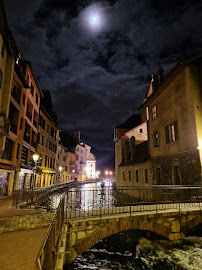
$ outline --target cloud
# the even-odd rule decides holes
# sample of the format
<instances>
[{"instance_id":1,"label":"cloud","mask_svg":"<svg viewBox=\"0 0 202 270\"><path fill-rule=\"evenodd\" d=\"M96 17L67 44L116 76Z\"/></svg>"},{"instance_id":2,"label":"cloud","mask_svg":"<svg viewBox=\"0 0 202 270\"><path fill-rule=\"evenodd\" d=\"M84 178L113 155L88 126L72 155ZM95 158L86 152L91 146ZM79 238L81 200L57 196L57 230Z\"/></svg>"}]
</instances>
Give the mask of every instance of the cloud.
<instances>
[{"instance_id":1,"label":"cloud","mask_svg":"<svg viewBox=\"0 0 202 270\"><path fill-rule=\"evenodd\" d=\"M185 0L181 1L167 0L163 1L157 0L146 1L128 0L97 1L85 0L36 0L28 5L26 0L13 1L7 0L6 5L8 16L8 21L24 57L31 61L42 88L51 90L55 109L60 119L60 127L67 130L81 130L84 137L88 138L88 143L103 149L113 149L113 127L123 121L132 114L136 112L139 105L147 90L151 74L156 72L161 65L166 73L181 59L201 51L202 39L201 27L202 19L201 15L202 5L201 1L191 1ZM88 12L95 9L98 11L103 21L99 31L92 31L88 24Z\"/></svg>"}]
</instances>

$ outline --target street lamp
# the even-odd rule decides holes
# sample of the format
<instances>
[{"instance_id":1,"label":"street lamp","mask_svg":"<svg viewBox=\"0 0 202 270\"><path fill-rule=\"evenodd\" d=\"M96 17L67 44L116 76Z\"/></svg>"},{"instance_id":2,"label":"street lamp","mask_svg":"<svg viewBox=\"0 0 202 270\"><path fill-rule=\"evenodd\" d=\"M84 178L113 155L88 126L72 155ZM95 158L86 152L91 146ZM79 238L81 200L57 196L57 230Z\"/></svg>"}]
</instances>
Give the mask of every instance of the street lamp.
<instances>
[{"instance_id":1,"label":"street lamp","mask_svg":"<svg viewBox=\"0 0 202 270\"><path fill-rule=\"evenodd\" d=\"M62 168L63 170L62 166L58 166L60 167L58 168L60 172L59 183L60 183L61 174Z\"/></svg>"},{"instance_id":2,"label":"street lamp","mask_svg":"<svg viewBox=\"0 0 202 270\"><path fill-rule=\"evenodd\" d=\"M35 166L33 168L33 172L34 176L32 188L34 189L35 187L35 181L36 167L37 163L39 159L39 155L36 151L32 156L33 162L34 160L34 164Z\"/></svg>"},{"instance_id":3,"label":"street lamp","mask_svg":"<svg viewBox=\"0 0 202 270\"><path fill-rule=\"evenodd\" d=\"M72 170L73 176L73 182L75 179L74 178L75 170Z\"/></svg>"}]
</instances>

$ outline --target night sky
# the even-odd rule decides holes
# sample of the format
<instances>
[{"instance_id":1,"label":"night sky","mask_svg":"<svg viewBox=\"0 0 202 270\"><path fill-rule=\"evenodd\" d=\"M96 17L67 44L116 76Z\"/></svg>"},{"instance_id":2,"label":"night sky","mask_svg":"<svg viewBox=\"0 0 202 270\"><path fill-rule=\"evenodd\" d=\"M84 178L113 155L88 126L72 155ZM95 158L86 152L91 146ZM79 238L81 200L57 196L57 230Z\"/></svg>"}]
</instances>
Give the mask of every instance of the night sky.
<instances>
[{"instance_id":1,"label":"night sky","mask_svg":"<svg viewBox=\"0 0 202 270\"><path fill-rule=\"evenodd\" d=\"M113 150L113 128L135 113L147 90L151 78L151 74L155 74L161 65L166 75L176 63L188 56L201 52L202 42L202 1L152 0L117 0L106 1L72 0L5 0L8 22L22 54L25 59L30 60L32 64L42 89L49 89L52 93L54 108L60 120L60 128L69 131L80 130L87 143L101 150Z\"/></svg>"}]
</instances>

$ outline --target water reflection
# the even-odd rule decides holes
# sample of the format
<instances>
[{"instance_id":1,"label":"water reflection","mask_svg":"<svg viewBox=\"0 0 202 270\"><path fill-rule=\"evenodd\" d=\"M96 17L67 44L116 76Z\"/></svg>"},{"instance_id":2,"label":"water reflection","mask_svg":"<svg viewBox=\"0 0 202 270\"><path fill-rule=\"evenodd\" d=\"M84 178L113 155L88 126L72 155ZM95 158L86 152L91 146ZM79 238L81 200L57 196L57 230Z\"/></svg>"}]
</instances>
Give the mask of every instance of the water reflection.
<instances>
[{"instance_id":1,"label":"water reflection","mask_svg":"<svg viewBox=\"0 0 202 270\"><path fill-rule=\"evenodd\" d=\"M84 184L80 185L75 188L71 188L65 191L59 193L55 193L52 195L45 201L41 205L42 208L46 208L49 211L55 211L60 203L61 198L65 195L65 199L67 207L67 209L85 211L89 211L94 209L109 208L116 204L116 199L114 195L114 182L109 180L105 180L107 181L101 182L101 181L96 183Z\"/></svg>"},{"instance_id":2,"label":"water reflection","mask_svg":"<svg viewBox=\"0 0 202 270\"><path fill-rule=\"evenodd\" d=\"M74 210L88 211L91 210L101 208L108 208L114 206L115 202L115 198L113 194L113 185L111 181L107 181L103 182L99 182L91 184L86 184L79 187L70 189L68 193L67 204L69 209Z\"/></svg>"}]
</instances>

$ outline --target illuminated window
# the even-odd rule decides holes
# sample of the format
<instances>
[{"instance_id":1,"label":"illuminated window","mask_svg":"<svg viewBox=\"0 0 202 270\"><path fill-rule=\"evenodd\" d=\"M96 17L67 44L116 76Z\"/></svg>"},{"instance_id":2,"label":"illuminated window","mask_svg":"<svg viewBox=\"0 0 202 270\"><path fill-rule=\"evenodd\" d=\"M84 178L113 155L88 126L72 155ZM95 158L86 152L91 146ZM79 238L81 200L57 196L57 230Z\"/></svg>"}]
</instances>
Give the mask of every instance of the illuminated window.
<instances>
[{"instance_id":1,"label":"illuminated window","mask_svg":"<svg viewBox=\"0 0 202 270\"><path fill-rule=\"evenodd\" d=\"M155 104L152 108L152 118L154 121L157 117L157 108Z\"/></svg>"},{"instance_id":2,"label":"illuminated window","mask_svg":"<svg viewBox=\"0 0 202 270\"><path fill-rule=\"evenodd\" d=\"M149 119L149 107L147 105L146 110L146 121L150 120Z\"/></svg>"},{"instance_id":3,"label":"illuminated window","mask_svg":"<svg viewBox=\"0 0 202 270\"><path fill-rule=\"evenodd\" d=\"M166 145L167 144L177 141L179 139L178 130L178 124L176 120L175 123L174 121L171 125L167 125L165 128L166 141Z\"/></svg>"}]
</instances>

